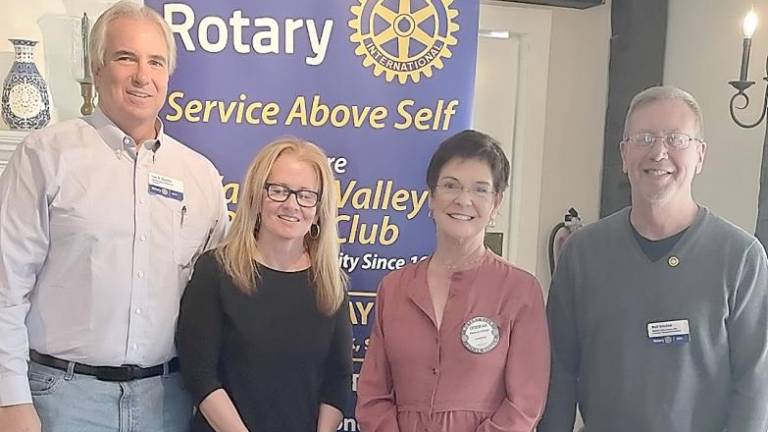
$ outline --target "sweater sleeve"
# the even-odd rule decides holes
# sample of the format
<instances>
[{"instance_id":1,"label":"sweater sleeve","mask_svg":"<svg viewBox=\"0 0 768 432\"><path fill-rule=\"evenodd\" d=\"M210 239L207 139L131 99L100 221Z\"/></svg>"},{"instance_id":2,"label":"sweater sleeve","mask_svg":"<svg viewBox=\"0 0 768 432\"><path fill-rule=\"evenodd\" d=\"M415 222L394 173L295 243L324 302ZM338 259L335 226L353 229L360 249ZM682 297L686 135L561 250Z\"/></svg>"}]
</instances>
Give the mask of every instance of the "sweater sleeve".
<instances>
[{"instance_id":1,"label":"sweater sleeve","mask_svg":"<svg viewBox=\"0 0 768 432\"><path fill-rule=\"evenodd\" d=\"M361 430L369 432L399 432L399 426L397 420L397 408L395 402L394 384L387 355L385 337L382 324L386 318L385 305L386 295L384 289L394 274L390 273L380 284L376 298L375 313L375 320L368 349L365 358L358 383L356 414Z\"/></svg>"},{"instance_id":2,"label":"sweater sleeve","mask_svg":"<svg viewBox=\"0 0 768 432\"><path fill-rule=\"evenodd\" d=\"M196 263L193 275L182 298L176 333L176 344L181 366L181 370L186 386L196 405L215 390L223 387L217 372L222 338L222 313L219 292L219 270L213 252L206 252Z\"/></svg>"},{"instance_id":3,"label":"sweater sleeve","mask_svg":"<svg viewBox=\"0 0 768 432\"><path fill-rule=\"evenodd\" d=\"M320 401L343 411L349 399L351 391L352 357L352 330L348 307L349 300L346 296L334 317L335 322L331 344L325 363L323 381L320 393Z\"/></svg>"},{"instance_id":4,"label":"sweater sleeve","mask_svg":"<svg viewBox=\"0 0 768 432\"><path fill-rule=\"evenodd\" d=\"M574 281L571 269L571 252L572 248L566 247L563 251L552 280L550 287L547 309L552 354L551 359L551 371L548 397L544 413L537 432L561 432L573 430L576 412L577 400L577 385L579 374L580 351L574 307Z\"/></svg>"},{"instance_id":5,"label":"sweater sleeve","mask_svg":"<svg viewBox=\"0 0 768 432\"><path fill-rule=\"evenodd\" d=\"M529 283L525 286L523 304L513 323L505 369L505 383L507 396L493 414L477 427L477 432L532 432L543 412L546 399L550 367L550 349L546 315L540 286L534 277L530 277Z\"/></svg>"},{"instance_id":6,"label":"sweater sleeve","mask_svg":"<svg viewBox=\"0 0 768 432\"><path fill-rule=\"evenodd\" d=\"M726 321L728 334L732 381L730 404L726 431L763 432L768 430L768 387L766 383L768 379L768 261L762 246L756 239L744 256L730 307L729 315Z\"/></svg>"}]
</instances>

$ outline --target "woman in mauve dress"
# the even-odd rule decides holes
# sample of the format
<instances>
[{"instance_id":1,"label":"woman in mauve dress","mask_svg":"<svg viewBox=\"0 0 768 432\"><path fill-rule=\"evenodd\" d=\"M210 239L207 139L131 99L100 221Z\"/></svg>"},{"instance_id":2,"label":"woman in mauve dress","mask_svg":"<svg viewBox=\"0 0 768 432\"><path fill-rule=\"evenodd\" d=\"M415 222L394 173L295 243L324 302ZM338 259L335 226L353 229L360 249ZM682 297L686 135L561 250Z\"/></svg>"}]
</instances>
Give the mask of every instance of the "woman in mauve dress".
<instances>
[{"instance_id":1,"label":"woman in mauve dress","mask_svg":"<svg viewBox=\"0 0 768 432\"><path fill-rule=\"evenodd\" d=\"M357 388L358 399L356 413L361 430L368 432L470 432L533 431L544 410L549 377L550 357L547 324L541 288L534 276L499 257L484 246L485 227L493 224L509 178L510 166L498 143L486 134L468 130L448 138L434 153L427 172L427 182L430 192L429 208L436 227L436 249L430 258L391 273L381 281L378 292L375 324Z\"/></svg>"}]
</instances>

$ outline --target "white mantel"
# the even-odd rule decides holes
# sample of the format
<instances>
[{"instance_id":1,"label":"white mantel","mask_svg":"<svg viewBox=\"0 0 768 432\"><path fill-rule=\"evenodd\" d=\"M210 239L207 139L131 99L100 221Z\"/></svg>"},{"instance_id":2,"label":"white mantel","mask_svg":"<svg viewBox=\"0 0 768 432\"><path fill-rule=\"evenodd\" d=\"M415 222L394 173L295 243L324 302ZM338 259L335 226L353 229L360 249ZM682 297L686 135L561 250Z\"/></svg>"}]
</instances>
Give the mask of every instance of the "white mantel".
<instances>
[{"instance_id":1,"label":"white mantel","mask_svg":"<svg viewBox=\"0 0 768 432\"><path fill-rule=\"evenodd\" d=\"M30 131L6 130L0 129L0 174L3 171L17 146Z\"/></svg>"}]
</instances>

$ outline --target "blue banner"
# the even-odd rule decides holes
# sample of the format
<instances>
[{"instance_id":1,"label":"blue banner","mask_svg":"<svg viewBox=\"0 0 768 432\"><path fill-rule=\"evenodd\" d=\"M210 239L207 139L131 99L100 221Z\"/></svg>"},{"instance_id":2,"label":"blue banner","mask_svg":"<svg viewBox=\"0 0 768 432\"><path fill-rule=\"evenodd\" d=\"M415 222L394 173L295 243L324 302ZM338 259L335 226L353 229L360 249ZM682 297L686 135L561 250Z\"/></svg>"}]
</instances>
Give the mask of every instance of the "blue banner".
<instances>
[{"instance_id":1,"label":"blue banner","mask_svg":"<svg viewBox=\"0 0 768 432\"><path fill-rule=\"evenodd\" d=\"M479 1L429 0L264 0L174 1L146 0L146 4L158 10L172 27L178 50L178 67L170 82L167 104L161 114L168 133L207 156L224 175L225 191L232 211L238 203L239 183L252 156L264 145L281 136L292 135L307 139L325 149L338 180L341 264L351 277L350 318L354 327L355 384L373 322L373 304L377 283L386 273L427 256L434 247L434 226L429 218L425 177L428 160L440 140L470 126L477 44ZM340 430L358 431L351 404Z\"/></svg>"}]
</instances>

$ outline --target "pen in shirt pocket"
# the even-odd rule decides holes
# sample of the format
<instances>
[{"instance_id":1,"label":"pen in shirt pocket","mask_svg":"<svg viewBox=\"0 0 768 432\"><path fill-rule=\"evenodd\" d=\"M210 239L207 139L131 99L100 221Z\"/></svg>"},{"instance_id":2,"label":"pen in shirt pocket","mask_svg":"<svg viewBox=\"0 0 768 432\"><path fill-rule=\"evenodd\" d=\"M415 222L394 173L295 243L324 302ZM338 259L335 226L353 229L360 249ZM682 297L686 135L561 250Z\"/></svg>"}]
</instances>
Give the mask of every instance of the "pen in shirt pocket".
<instances>
[{"instance_id":1,"label":"pen in shirt pocket","mask_svg":"<svg viewBox=\"0 0 768 432\"><path fill-rule=\"evenodd\" d=\"M218 218L214 223L214 225L210 228L205 241L203 245L203 251L205 251L208 249L209 243L211 239L213 231L214 231L216 226L218 223Z\"/></svg>"},{"instance_id":2,"label":"pen in shirt pocket","mask_svg":"<svg viewBox=\"0 0 768 432\"><path fill-rule=\"evenodd\" d=\"M183 228L185 216L187 212L187 207L185 204L181 209L180 224L180 228Z\"/></svg>"}]
</instances>

